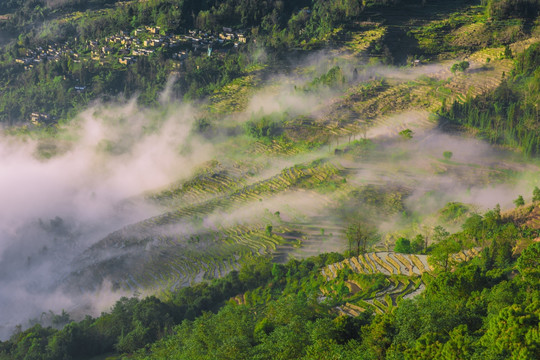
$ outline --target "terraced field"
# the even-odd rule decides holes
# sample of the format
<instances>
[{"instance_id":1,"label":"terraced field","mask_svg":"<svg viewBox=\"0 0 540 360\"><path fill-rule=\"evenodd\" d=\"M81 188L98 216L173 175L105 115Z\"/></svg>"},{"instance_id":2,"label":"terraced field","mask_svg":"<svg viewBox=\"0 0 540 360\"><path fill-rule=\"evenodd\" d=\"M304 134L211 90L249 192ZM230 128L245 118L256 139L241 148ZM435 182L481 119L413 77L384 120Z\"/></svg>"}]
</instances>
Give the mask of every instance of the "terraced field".
<instances>
[{"instance_id":1,"label":"terraced field","mask_svg":"<svg viewBox=\"0 0 540 360\"><path fill-rule=\"evenodd\" d=\"M350 88L347 96L325 105L325 110L316 109L313 117L318 118L326 125L327 136L339 136L344 137L353 134L357 135L363 133L366 124L370 127L377 127L387 119L396 113L425 110L429 112L435 112L444 105L448 106L455 101L463 102L468 97L474 97L485 93L496 88L513 67L513 60L503 58L504 47L484 49L474 52L463 59L469 61L470 67L467 71L454 74L450 73L450 67L458 60L447 60L437 63L422 65L400 72L386 71L374 76L385 77L386 81L383 87L379 86L376 91L367 92L365 87ZM514 53L518 53L532 43L540 41L538 37L531 38L512 44L511 49ZM339 118L343 121L335 122L335 118Z\"/></svg>"},{"instance_id":2,"label":"terraced field","mask_svg":"<svg viewBox=\"0 0 540 360\"><path fill-rule=\"evenodd\" d=\"M214 94L200 112L216 122L216 132L233 128L234 135L229 140L212 139L220 153L215 161L191 177L144 196L160 209L159 214L119 229L97 242L81 254L73 263L75 270L63 280L67 287L81 291L98 288L103 281L110 281L114 288L134 292L151 292L166 296L170 290L196 282L222 276L255 257L264 256L283 263L291 258L307 257L328 251L342 252L346 248L345 231L348 219L337 215L340 205L368 184L385 188L400 187L405 198L419 187L427 193L445 192L441 183L452 181L465 189L495 183L516 169L508 164L493 164L488 157L473 161L465 158L442 159L438 142L434 151L430 144L438 124L432 115L439 107L493 90L511 70L513 61L501 58L501 48L490 48L468 55L471 68L464 73L452 74L449 69L458 59L403 69L374 67L361 61L366 51L393 29L371 23L331 51L333 58L325 60L331 65L344 64L358 67L357 78L340 88L315 90L307 95L301 90L306 74L315 74L312 65L300 65L286 71L305 76L286 80L299 87L289 94L301 102L303 96L316 96L318 101L306 109L292 105L282 106L280 112L295 114L283 121L283 136L277 138L257 139L241 134L241 122L250 118L249 109L254 108L258 90L266 97L283 90L278 81L262 84L264 75L275 70L256 66L245 75ZM418 294L424 287L422 279L431 269L425 256L400 254L389 252L372 252L324 267L322 274L327 283L321 291L327 294L341 291L334 284L345 270L352 274L344 283L350 295L337 309L352 316L369 308L377 312L387 311L402 299ZM362 276L385 276L384 286L367 293L370 288ZM351 141L358 139L373 143L375 150L359 151ZM477 254L473 251L453 255L454 261L464 261ZM413 140L407 143L398 133L407 129L414 131ZM511 46L517 52L535 39L529 39ZM307 201L303 208L287 207L289 198L291 202ZM272 201L279 203L279 211L270 211ZM234 116L240 117L230 124L226 121ZM411 156L423 152L423 157ZM390 218L397 214L384 214Z\"/></svg>"},{"instance_id":3,"label":"terraced field","mask_svg":"<svg viewBox=\"0 0 540 360\"><path fill-rule=\"evenodd\" d=\"M249 70L249 75L239 78L215 92L210 99L210 103L207 110L211 113L218 114L228 114L245 110L250 98L256 91L261 82L261 72L264 68L254 68Z\"/></svg>"},{"instance_id":4,"label":"terraced field","mask_svg":"<svg viewBox=\"0 0 540 360\"><path fill-rule=\"evenodd\" d=\"M381 39L385 34L387 30L385 26L381 26L381 24L364 22L364 23L359 24L367 29L354 33L351 37L351 39L346 42L341 50L346 50L350 52L350 56L360 56L364 55L367 50L377 41Z\"/></svg>"},{"instance_id":5,"label":"terraced field","mask_svg":"<svg viewBox=\"0 0 540 360\"><path fill-rule=\"evenodd\" d=\"M259 205L262 201L292 189L310 189L335 177L340 178L340 167L328 161L321 161L306 165L300 165L288 168L269 178L248 184L224 171L200 175L171 190L166 190L151 198L162 204L182 204L175 209L126 227L111 234L87 250L77 259L75 264L79 270L72 273L66 283L83 283L91 289L107 277L116 287L138 292L144 289L171 289L205 279L221 276L253 256L273 256L278 246L300 246L305 235L299 230L291 230L290 225L296 226L295 222L288 224L283 222L275 215L270 214L259 218L252 218L247 214L241 216L245 219L230 220L234 223L230 226L219 214L231 214L246 207L255 207L253 211L264 205ZM305 190L305 197L317 196ZM290 236L301 232L301 237Z\"/></svg>"},{"instance_id":6,"label":"terraced field","mask_svg":"<svg viewBox=\"0 0 540 360\"><path fill-rule=\"evenodd\" d=\"M365 274L376 274L380 273L386 275L399 275L410 276L421 275L432 270L428 264L426 255L403 254L390 252L375 252L362 254L358 256L343 260L342 262L331 264L321 270L321 273L327 282L337 278L339 270L347 268L356 273Z\"/></svg>"},{"instance_id":7,"label":"terraced field","mask_svg":"<svg viewBox=\"0 0 540 360\"><path fill-rule=\"evenodd\" d=\"M335 308L340 313L351 316L357 316L368 309L378 313L386 312L397 305L403 299L411 298L421 293L425 288L423 277L428 276L432 269L428 261L428 256L415 254L404 254L392 252L371 252L352 257L336 263L328 265L321 270L321 274L326 281L320 291L325 295L339 293L339 283L343 282L349 291L349 295L343 299L343 303ZM479 254L479 248L473 248L450 255L455 262L468 261ZM384 275L385 282L383 286L371 291L366 277L375 275Z\"/></svg>"}]
</instances>

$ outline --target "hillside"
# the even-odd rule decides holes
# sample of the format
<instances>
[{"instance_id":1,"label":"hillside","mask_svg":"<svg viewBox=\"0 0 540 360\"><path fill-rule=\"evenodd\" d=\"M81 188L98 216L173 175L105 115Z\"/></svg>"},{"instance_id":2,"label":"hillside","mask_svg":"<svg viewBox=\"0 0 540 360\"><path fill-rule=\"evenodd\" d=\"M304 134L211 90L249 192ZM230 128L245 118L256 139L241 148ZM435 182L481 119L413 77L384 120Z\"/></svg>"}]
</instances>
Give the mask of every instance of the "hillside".
<instances>
[{"instance_id":1,"label":"hillside","mask_svg":"<svg viewBox=\"0 0 540 360\"><path fill-rule=\"evenodd\" d=\"M0 168L0 303L6 310L0 319L0 359L226 359L355 359L514 358L539 358L538 245L540 222L540 134L538 108L540 85L540 4L537 0L367 1L260 1L232 0L72 1L12 0L0 4Z\"/></svg>"},{"instance_id":2,"label":"hillside","mask_svg":"<svg viewBox=\"0 0 540 360\"><path fill-rule=\"evenodd\" d=\"M515 226L514 222L526 223L540 208L538 202L530 206L526 216L520 208L503 215L495 210L466 222L462 231L452 235L446 234L430 249L427 264L426 256L395 253L368 253L345 259L338 253L324 254L299 261L292 260L283 265L262 261L252 262L220 279L179 290L165 303L152 296L141 300L123 298L106 314L79 322L72 322L60 331L38 325L13 336L9 342L2 343L4 357L17 358L36 351L44 357L54 359L64 357L83 358L115 349L122 352L135 352L133 358L276 358L378 358L398 355L417 358L472 357L492 358L519 355L533 360L538 354L536 332L540 318L537 303L538 242L532 239L540 234L526 225ZM526 245L519 255L512 252L512 246L518 243ZM466 249L479 244L483 245L453 254L459 248ZM162 337L150 347L140 347Z\"/></svg>"}]
</instances>

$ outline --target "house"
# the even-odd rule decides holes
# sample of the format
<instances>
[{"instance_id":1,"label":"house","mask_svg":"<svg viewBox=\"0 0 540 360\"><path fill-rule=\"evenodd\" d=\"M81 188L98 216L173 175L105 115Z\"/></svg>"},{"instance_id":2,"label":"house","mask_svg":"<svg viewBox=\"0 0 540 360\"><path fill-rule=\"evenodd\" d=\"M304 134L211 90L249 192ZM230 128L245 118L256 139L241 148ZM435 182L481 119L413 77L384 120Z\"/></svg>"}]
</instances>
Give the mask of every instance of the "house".
<instances>
[{"instance_id":1,"label":"house","mask_svg":"<svg viewBox=\"0 0 540 360\"><path fill-rule=\"evenodd\" d=\"M119 63L122 64L127 65L131 64L135 62L135 58L131 57L124 57L119 59Z\"/></svg>"},{"instance_id":2,"label":"house","mask_svg":"<svg viewBox=\"0 0 540 360\"><path fill-rule=\"evenodd\" d=\"M151 54L155 51L147 49L146 49L133 49L132 51L132 55L137 56L146 56Z\"/></svg>"},{"instance_id":3,"label":"house","mask_svg":"<svg viewBox=\"0 0 540 360\"><path fill-rule=\"evenodd\" d=\"M16 63L26 65L31 64L34 60L33 56L28 58L20 59L15 59Z\"/></svg>"},{"instance_id":4,"label":"house","mask_svg":"<svg viewBox=\"0 0 540 360\"><path fill-rule=\"evenodd\" d=\"M49 114L40 113L36 112L32 112L34 113L31 113L31 118L30 120L32 124L36 125L40 125L45 122L48 122L53 119Z\"/></svg>"},{"instance_id":5,"label":"house","mask_svg":"<svg viewBox=\"0 0 540 360\"><path fill-rule=\"evenodd\" d=\"M154 34L158 34L160 31L160 27L158 26L153 27L149 26L146 26L146 31L147 29L150 33Z\"/></svg>"},{"instance_id":6,"label":"house","mask_svg":"<svg viewBox=\"0 0 540 360\"><path fill-rule=\"evenodd\" d=\"M186 51L183 51L173 54L173 59L182 60L186 59L187 57L187 53Z\"/></svg>"},{"instance_id":7,"label":"house","mask_svg":"<svg viewBox=\"0 0 540 360\"><path fill-rule=\"evenodd\" d=\"M235 36L234 33L230 32L226 32L228 33L220 33L219 35L220 39L225 40L233 40Z\"/></svg>"}]
</instances>

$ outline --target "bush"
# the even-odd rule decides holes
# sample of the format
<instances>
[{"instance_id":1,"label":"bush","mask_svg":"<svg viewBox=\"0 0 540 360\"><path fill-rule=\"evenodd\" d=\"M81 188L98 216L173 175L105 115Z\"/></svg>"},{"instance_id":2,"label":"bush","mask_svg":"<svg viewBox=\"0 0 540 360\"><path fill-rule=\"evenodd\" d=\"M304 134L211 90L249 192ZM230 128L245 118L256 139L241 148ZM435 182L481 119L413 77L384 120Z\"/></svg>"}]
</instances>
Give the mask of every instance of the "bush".
<instances>
[{"instance_id":1,"label":"bush","mask_svg":"<svg viewBox=\"0 0 540 360\"><path fill-rule=\"evenodd\" d=\"M463 62L456 63L452 65L450 69L452 73L456 73L454 72L459 71L463 72L467 69L468 69L470 65L468 61L461 61Z\"/></svg>"},{"instance_id":2,"label":"bush","mask_svg":"<svg viewBox=\"0 0 540 360\"><path fill-rule=\"evenodd\" d=\"M459 202L449 202L441 211L441 218L445 221L449 222L456 221L460 219L469 212L469 207Z\"/></svg>"},{"instance_id":3,"label":"bush","mask_svg":"<svg viewBox=\"0 0 540 360\"><path fill-rule=\"evenodd\" d=\"M272 139L281 135L283 131L281 121L274 119L274 116L264 116L259 119L252 119L246 123L245 127L247 134L253 137L260 139Z\"/></svg>"},{"instance_id":4,"label":"bush","mask_svg":"<svg viewBox=\"0 0 540 360\"><path fill-rule=\"evenodd\" d=\"M532 200L533 202L540 201L540 188L539 188L536 186L533 191L533 196Z\"/></svg>"},{"instance_id":5,"label":"bush","mask_svg":"<svg viewBox=\"0 0 540 360\"><path fill-rule=\"evenodd\" d=\"M405 139L412 139L413 135L413 131L409 129L406 129L400 132L399 133L400 136Z\"/></svg>"}]
</instances>

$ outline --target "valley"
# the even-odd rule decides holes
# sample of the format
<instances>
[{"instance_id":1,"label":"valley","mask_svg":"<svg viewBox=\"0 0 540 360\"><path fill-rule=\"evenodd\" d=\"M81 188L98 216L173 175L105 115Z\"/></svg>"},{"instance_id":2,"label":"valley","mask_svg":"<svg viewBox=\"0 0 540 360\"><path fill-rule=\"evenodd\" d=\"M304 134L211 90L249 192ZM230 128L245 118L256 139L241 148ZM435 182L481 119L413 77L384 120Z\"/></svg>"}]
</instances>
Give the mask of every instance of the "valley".
<instances>
[{"instance_id":1,"label":"valley","mask_svg":"<svg viewBox=\"0 0 540 360\"><path fill-rule=\"evenodd\" d=\"M537 3L531 0L513 0L465 1L339 1L249 2L242 0L197 2L186 0L60 2L9 0L0 11L0 81L0 306L0 360L39 354L35 359L279 359L515 358L533 359L538 352L537 264L540 212L540 119L538 115L540 32ZM517 335L513 322L528 323ZM515 340L494 348L507 334Z\"/></svg>"}]
</instances>

